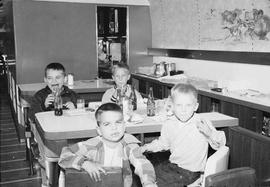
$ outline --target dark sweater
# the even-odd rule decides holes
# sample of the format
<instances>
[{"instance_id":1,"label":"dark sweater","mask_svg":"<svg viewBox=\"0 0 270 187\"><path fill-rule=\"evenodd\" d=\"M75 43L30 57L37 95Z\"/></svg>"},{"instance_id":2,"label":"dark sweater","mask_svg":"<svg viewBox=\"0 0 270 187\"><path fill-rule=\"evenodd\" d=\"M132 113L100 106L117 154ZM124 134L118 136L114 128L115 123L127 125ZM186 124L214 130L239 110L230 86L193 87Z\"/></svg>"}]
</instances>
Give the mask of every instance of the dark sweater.
<instances>
[{"instance_id":1,"label":"dark sweater","mask_svg":"<svg viewBox=\"0 0 270 187\"><path fill-rule=\"evenodd\" d=\"M46 99L48 95L52 93L51 89L47 86L46 87L36 92L31 103L31 111L32 115L33 115L38 112L46 111L50 111L54 109L54 105L53 103L46 108L44 104ZM63 86L64 89L63 90L60 94L62 98L63 104L64 104L70 101L76 106L77 99L79 98L78 94L73 91L66 86Z\"/></svg>"}]
</instances>

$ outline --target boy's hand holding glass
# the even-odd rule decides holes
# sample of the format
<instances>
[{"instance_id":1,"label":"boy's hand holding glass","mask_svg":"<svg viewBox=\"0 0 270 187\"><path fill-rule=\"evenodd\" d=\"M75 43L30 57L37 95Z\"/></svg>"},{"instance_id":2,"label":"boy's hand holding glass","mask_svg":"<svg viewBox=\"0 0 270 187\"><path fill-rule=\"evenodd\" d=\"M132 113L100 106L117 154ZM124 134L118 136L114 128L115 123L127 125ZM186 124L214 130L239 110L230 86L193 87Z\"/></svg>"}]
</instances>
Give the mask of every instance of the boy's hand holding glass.
<instances>
[{"instance_id":1,"label":"boy's hand holding glass","mask_svg":"<svg viewBox=\"0 0 270 187\"><path fill-rule=\"evenodd\" d=\"M48 108L50 104L51 105L54 101L55 97L54 94L49 94L45 100L45 103L44 104L46 108Z\"/></svg>"},{"instance_id":2,"label":"boy's hand holding glass","mask_svg":"<svg viewBox=\"0 0 270 187\"><path fill-rule=\"evenodd\" d=\"M101 177L100 172L104 172L102 173L106 174L106 172L104 168L103 168L101 164L92 162L90 161L85 161L82 165L82 167L90 176L92 180L97 181L95 182L101 181Z\"/></svg>"},{"instance_id":3,"label":"boy's hand holding glass","mask_svg":"<svg viewBox=\"0 0 270 187\"><path fill-rule=\"evenodd\" d=\"M208 138L211 137L212 131L209 126L208 124L211 123L211 122L204 119L201 119L201 122L198 122L197 125L198 130L206 137Z\"/></svg>"}]
</instances>

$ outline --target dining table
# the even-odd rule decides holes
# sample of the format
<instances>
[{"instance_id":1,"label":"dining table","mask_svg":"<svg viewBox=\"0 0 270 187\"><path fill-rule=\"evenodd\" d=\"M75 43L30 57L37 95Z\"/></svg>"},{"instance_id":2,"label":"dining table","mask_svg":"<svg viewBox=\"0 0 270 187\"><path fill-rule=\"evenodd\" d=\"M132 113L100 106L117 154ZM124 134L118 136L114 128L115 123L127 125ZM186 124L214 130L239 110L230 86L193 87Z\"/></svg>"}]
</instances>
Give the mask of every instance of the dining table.
<instances>
[{"instance_id":1,"label":"dining table","mask_svg":"<svg viewBox=\"0 0 270 187\"><path fill-rule=\"evenodd\" d=\"M100 103L95 103L93 108L77 109L64 111L62 116L55 116L53 111L40 112L35 114L35 122L31 126L32 131L39 146L41 146L43 150L41 153L45 159L45 168L47 175L50 184L57 184L57 179L54 173L56 169L59 158L62 148L80 141L85 140L98 135L96 129L97 125L95 117L95 108L99 106ZM158 115L152 117L146 116L146 105L140 108L132 114L138 116L132 120L128 120L126 123L126 132L132 134L142 134L141 143L144 143L143 135L146 133L157 133L161 131L162 125L166 124L168 116ZM203 118L206 118L212 122L213 126L217 128L223 127L238 126L238 119L233 117L216 112L210 112L208 113L202 113L198 114Z\"/></svg>"}]
</instances>

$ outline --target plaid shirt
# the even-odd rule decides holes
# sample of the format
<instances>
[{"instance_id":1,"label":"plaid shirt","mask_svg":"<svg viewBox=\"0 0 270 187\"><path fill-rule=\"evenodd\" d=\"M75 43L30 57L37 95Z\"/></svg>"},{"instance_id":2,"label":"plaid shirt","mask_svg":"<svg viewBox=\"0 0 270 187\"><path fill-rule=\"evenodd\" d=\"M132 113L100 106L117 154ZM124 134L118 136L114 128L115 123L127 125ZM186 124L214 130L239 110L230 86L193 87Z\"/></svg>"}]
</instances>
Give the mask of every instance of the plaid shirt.
<instances>
[{"instance_id":1,"label":"plaid shirt","mask_svg":"<svg viewBox=\"0 0 270 187\"><path fill-rule=\"evenodd\" d=\"M118 156L122 157L122 167L124 183L124 187L130 187L132 184L132 173L129 161L135 168L135 172L140 178L142 185L144 186L148 184L154 184L156 180L154 169L150 161L145 158L144 154L143 156L139 150L138 142L140 143L134 136L129 134L125 134L121 142L123 149L122 154ZM63 169L69 168L73 168L78 170L82 170L82 165L86 160L96 162L104 165L104 144L101 137L97 136L86 141L80 142L69 147L64 147L60 156L59 164Z\"/></svg>"}]
</instances>

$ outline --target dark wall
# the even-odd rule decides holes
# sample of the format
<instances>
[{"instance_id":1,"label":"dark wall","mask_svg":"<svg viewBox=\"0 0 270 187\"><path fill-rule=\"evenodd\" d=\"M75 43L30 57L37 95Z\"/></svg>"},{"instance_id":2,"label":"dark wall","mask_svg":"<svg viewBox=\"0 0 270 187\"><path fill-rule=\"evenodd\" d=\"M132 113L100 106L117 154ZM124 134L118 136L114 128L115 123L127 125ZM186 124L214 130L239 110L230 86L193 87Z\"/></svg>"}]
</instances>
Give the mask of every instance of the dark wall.
<instances>
[{"instance_id":1,"label":"dark wall","mask_svg":"<svg viewBox=\"0 0 270 187\"><path fill-rule=\"evenodd\" d=\"M44 69L47 64L54 61L58 61L63 63L67 70L67 72L71 72L75 74L75 79L90 79L97 76L96 34L95 13L95 5L91 4L77 3L36 2L26 0L22 1L14 1L13 4L14 26L16 53L16 65L17 83L28 83L43 82Z\"/></svg>"}]
</instances>

